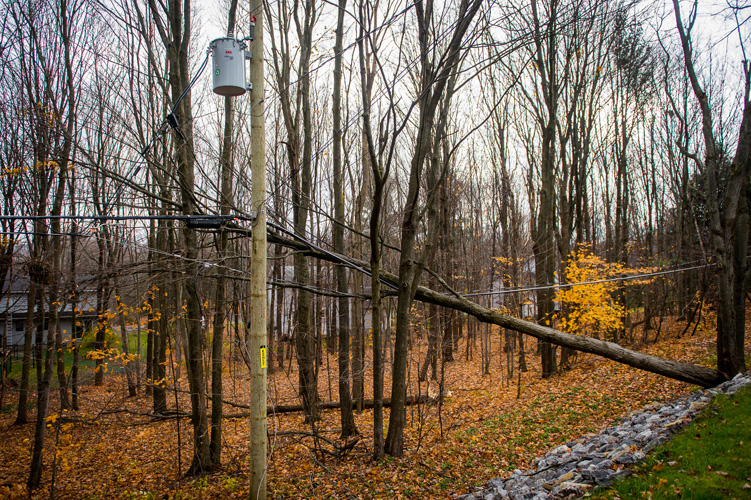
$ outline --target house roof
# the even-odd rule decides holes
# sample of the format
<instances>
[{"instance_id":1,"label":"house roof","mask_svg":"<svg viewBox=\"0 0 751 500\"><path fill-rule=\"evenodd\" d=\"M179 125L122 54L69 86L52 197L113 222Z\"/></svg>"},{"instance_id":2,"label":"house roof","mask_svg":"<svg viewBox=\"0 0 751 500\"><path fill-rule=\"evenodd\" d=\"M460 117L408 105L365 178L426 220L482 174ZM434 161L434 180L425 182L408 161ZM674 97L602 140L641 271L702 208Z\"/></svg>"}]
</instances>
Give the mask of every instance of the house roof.
<instances>
[{"instance_id":1,"label":"house roof","mask_svg":"<svg viewBox=\"0 0 751 500\"><path fill-rule=\"evenodd\" d=\"M12 278L4 284L0 300L0 315L9 312L14 315L26 315L28 307L28 292L30 284L30 279L28 275L18 275L10 277ZM91 316L96 317L95 306L96 296L94 291L83 287L79 287L78 302L76 306L78 314L83 317ZM68 316L72 315L74 305L69 299L66 293L64 294L62 306L59 312L62 316ZM83 277L78 279L79 283L84 284L91 284L91 277ZM49 305L48 301L44 301L44 310L49 312Z\"/></svg>"}]
</instances>

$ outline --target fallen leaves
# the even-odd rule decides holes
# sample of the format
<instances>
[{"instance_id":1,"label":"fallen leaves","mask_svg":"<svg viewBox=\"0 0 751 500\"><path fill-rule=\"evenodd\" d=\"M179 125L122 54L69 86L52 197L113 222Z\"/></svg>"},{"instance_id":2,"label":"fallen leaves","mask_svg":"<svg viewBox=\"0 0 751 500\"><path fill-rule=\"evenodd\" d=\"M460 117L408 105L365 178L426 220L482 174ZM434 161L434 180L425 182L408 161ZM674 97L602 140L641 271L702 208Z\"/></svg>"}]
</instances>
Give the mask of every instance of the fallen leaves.
<instances>
[{"instance_id":1,"label":"fallen leaves","mask_svg":"<svg viewBox=\"0 0 751 500\"><path fill-rule=\"evenodd\" d=\"M447 498L516 469L532 468L534 460L553 448L591 432L595 432L645 405L671 400L691 392L691 386L580 353L569 371L542 381L532 342L528 343L527 359L531 370L521 374L521 392L517 385L518 372L508 372L505 355L498 361L503 342L495 329L491 346L493 368L490 375L481 376L479 351L467 362L467 345L460 343L455 362L446 364L444 387L453 394L440 405L411 406L407 409L406 456L373 461L372 411L354 415L360 435L344 458L332 459L320 450L333 443L342 448L350 443L337 440L340 427L338 410L322 411L316 429L324 439L316 439L299 414L269 416L269 445L268 486L270 498ZM58 498L77 498L106 491L108 496L121 498L174 497L178 492L181 498L247 498L248 423L246 419L224 420L222 470L199 479L183 477L191 461L192 431L189 419L152 420L150 397L126 398L126 385L121 375L110 375L103 387L83 387L81 411L65 413L55 454L53 439L48 439L42 491L50 491L52 457L57 456L56 490ZM0 426L0 498L24 498L34 425L10 426L15 415L0 414ZM707 363L713 352L713 332L700 327L694 337L670 338L662 331L662 342L645 349L650 354L688 362ZM269 401L277 405L298 403L296 367L285 359L285 369L269 375ZM226 363L225 399L243 404L250 403L242 362ZM336 361L333 356L320 367L319 390L322 400L336 400ZM410 395L426 391L427 383L417 384L417 369L425 354L425 340L415 339L415 349L410 355ZM168 408L190 409L189 395L168 393ZM49 424L57 424L57 401L53 400ZM387 395L390 374L387 362ZM364 398L373 397L368 387Z\"/></svg>"}]
</instances>

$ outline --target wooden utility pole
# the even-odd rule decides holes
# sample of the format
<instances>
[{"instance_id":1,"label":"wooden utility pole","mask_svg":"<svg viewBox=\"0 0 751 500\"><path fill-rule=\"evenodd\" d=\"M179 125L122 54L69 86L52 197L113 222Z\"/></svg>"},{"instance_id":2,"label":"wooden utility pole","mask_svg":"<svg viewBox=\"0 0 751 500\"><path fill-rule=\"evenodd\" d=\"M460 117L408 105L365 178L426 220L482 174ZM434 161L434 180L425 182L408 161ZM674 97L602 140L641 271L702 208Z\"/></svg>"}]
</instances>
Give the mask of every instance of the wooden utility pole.
<instances>
[{"instance_id":1,"label":"wooden utility pole","mask_svg":"<svg viewBox=\"0 0 751 500\"><path fill-rule=\"evenodd\" d=\"M263 7L262 0L250 0L250 8L251 20L255 15L255 39L250 42L249 48L252 53L250 68L251 93L251 132L252 208L257 213L252 232L251 269L251 300L250 337L249 342L251 406L250 429L250 480L249 499L254 500L265 500L266 494L267 422L266 410L267 392L267 363L269 358L266 345L267 307L266 281L267 277L267 246L265 201L266 197L264 76L263 69Z\"/></svg>"}]
</instances>

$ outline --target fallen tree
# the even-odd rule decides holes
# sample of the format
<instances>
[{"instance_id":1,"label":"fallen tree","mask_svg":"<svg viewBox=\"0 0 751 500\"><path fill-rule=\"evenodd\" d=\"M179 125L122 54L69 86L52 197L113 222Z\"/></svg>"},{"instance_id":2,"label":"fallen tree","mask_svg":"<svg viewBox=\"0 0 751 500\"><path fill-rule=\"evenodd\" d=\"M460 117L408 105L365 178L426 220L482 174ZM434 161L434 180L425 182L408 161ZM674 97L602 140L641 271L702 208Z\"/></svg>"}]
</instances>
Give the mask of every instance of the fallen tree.
<instances>
[{"instance_id":1,"label":"fallen tree","mask_svg":"<svg viewBox=\"0 0 751 500\"><path fill-rule=\"evenodd\" d=\"M661 358L622 347L618 344L579 335L573 335L527 321L522 320L479 305L465 298L441 294L425 287L418 287L416 299L468 313L482 321L520 332L568 348L601 356L632 367L704 387L713 387L725 381L726 377L715 369Z\"/></svg>"},{"instance_id":2,"label":"fallen tree","mask_svg":"<svg viewBox=\"0 0 751 500\"><path fill-rule=\"evenodd\" d=\"M568 334L554 329L516 318L477 304L454 292L450 294L441 293L424 286L418 286L415 297L419 301L430 303L449 308L472 315L481 321L507 328L563 347L594 354L642 370L703 387L713 387L727 380L727 376L716 370L701 366L661 358L622 347L618 344L584 336ZM327 251L300 240L287 238L269 230L268 235L269 243L279 244L320 259L347 265L367 273L369 268L368 263ZM398 282L397 276L382 269L380 272L385 284L395 289ZM277 225L270 225L269 229L280 229Z\"/></svg>"},{"instance_id":3,"label":"fallen tree","mask_svg":"<svg viewBox=\"0 0 751 500\"><path fill-rule=\"evenodd\" d=\"M292 404L290 405L285 405L267 406L267 415L276 414L291 413L303 411L302 404ZM419 396L408 396L404 405L426 404L436 401L425 395ZM336 401L318 403L317 407L319 410L336 409L340 409L340 402ZM372 409L374 406L374 400L370 399L365 399L362 404L364 409ZM384 398L383 403L384 407L391 407L391 398ZM352 405L354 409L356 405L353 401Z\"/></svg>"},{"instance_id":4,"label":"fallen tree","mask_svg":"<svg viewBox=\"0 0 751 500\"><path fill-rule=\"evenodd\" d=\"M286 405L267 405L267 415L274 415L300 412L305 410L302 404L290 404ZM430 397L429 395L424 394L417 396L407 396L405 405L415 405L437 403L439 399ZM317 409L321 410L334 409L339 409L341 406L339 401L331 401L327 402L318 403ZM250 409L249 405L222 399L222 403L235 408L246 409ZM365 399L363 402L363 409L373 409L375 402L371 399ZM159 418L168 417L190 417L191 413L178 413L174 414L160 415ZM222 418L239 418L251 415L247 413L225 414ZM382 403L385 408L391 407L391 398L384 398ZM189 391L172 388L180 393L189 393ZM356 402L351 402L353 409L356 407ZM211 396L207 396L208 400L212 400ZM152 416L154 414L140 414Z\"/></svg>"}]
</instances>

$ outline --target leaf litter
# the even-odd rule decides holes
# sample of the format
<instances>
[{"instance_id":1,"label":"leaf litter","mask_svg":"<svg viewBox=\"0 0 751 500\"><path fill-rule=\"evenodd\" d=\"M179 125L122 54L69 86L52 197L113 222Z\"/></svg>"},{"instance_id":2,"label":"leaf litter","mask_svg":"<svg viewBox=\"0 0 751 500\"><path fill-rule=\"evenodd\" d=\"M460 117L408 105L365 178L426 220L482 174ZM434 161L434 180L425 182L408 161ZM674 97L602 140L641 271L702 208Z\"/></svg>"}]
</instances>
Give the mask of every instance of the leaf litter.
<instances>
[{"instance_id":1,"label":"leaf litter","mask_svg":"<svg viewBox=\"0 0 751 500\"><path fill-rule=\"evenodd\" d=\"M324 410L314 428L304 424L300 413L270 414L269 424L268 498L324 498L353 499L450 498L469 491L494 477L507 475L514 469L530 469L535 458L569 440L592 433L647 405L673 400L694 390L692 386L579 352L568 371L542 381L534 340L527 339L528 372L508 374L505 354L501 357L502 336L494 329L491 343L492 355L491 374L481 376L479 342L468 362L464 340L444 370L444 387L452 393L439 404L408 406L404 457L372 460L372 410L354 414L360 437L347 443L340 440L339 410ZM150 397L126 398L126 385L122 375L109 375L103 387L82 386L81 410L62 412L53 393L45 453L42 485L30 498L49 498L54 463L56 498L166 498L175 499L248 498L248 423L246 417L226 418L223 425L222 467L216 472L199 478L184 476L191 461L192 442L190 418L152 419ZM15 411L0 414L0 498L27 498L26 483L33 442L33 410L30 424L14 427ZM664 334L661 341L642 350L656 356L710 366L714 355L714 332L708 320L691 335ZM285 360L285 368L268 376L269 405L298 404L296 364ZM246 405L250 402L245 368L238 361L228 361L225 376L224 400ZM336 357L324 354L319 374L319 391L322 401L337 399ZM417 371L426 351L426 340L416 341L410 354L409 394L427 394L427 383L417 381ZM183 413L191 409L187 393L167 391L169 407ZM226 404L225 415L241 415L244 409ZM366 371L366 398L372 397L371 372ZM387 359L385 397L390 397L390 366ZM684 325L677 323L668 329L679 333ZM341 448L347 448L345 455L333 456ZM179 388L187 390L186 382L178 381ZM390 411L384 408L386 426Z\"/></svg>"}]
</instances>

